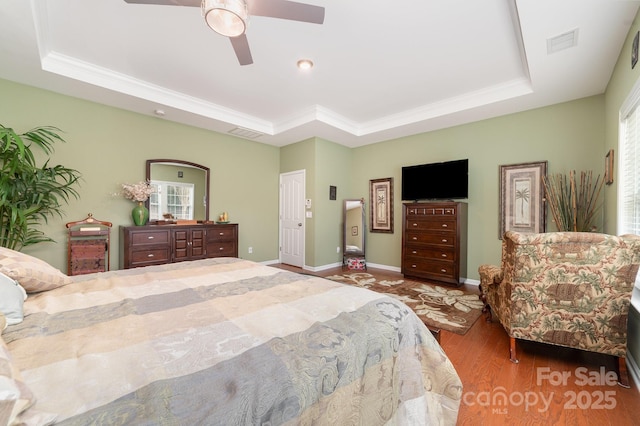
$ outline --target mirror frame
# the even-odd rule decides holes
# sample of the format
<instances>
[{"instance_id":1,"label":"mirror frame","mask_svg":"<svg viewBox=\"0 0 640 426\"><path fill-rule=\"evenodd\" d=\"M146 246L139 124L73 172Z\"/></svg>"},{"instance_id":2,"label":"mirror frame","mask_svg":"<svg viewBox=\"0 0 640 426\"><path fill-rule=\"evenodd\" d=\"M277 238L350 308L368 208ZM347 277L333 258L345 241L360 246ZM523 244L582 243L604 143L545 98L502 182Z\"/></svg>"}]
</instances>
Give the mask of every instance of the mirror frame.
<instances>
[{"instance_id":1,"label":"mirror frame","mask_svg":"<svg viewBox=\"0 0 640 426\"><path fill-rule=\"evenodd\" d=\"M150 159L146 161L146 179L148 182L151 181L151 168L152 164L162 163L183 165L186 166L199 169L205 172L205 215L204 222L209 222L209 211L210 202L209 198L210 184L210 169L202 165L188 161L172 159ZM145 203L146 207L149 208L149 199Z\"/></svg>"},{"instance_id":2,"label":"mirror frame","mask_svg":"<svg viewBox=\"0 0 640 426\"><path fill-rule=\"evenodd\" d=\"M366 257L366 237L365 202L364 198L359 199L343 199L343 224L342 243L342 247L343 259L350 257ZM360 252L355 252L347 253L346 248L346 244L348 232L347 227L347 207L348 203L352 203L355 202L359 202L361 205L361 224L362 246Z\"/></svg>"}]
</instances>

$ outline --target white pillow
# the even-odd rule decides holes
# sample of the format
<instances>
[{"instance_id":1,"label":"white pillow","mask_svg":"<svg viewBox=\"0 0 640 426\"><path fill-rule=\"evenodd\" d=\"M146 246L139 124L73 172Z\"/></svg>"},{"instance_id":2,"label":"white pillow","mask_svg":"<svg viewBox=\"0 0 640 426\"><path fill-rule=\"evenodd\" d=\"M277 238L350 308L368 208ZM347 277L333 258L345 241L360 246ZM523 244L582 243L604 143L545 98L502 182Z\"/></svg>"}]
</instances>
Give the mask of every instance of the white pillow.
<instances>
[{"instance_id":1,"label":"white pillow","mask_svg":"<svg viewBox=\"0 0 640 426\"><path fill-rule=\"evenodd\" d=\"M0 310L6 319L6 325L11 325L19 323L23 320L23 304L27 297L26 292L22 286L18 282L7 276L1 273L0 274Z\"/></svg>"}]
</instances>

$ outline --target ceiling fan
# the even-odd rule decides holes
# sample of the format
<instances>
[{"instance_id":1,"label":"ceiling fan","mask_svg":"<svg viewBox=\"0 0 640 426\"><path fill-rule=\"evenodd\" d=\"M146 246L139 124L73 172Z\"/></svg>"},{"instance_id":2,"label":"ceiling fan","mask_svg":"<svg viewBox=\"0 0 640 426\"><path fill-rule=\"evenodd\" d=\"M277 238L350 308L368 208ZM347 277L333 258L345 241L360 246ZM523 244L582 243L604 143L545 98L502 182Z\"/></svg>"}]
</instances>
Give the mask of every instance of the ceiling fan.
<instances>
[{"instance_id":1,"label":"ceiling fan","mask_svg":"<svg viewBox=\"0 0 640 426\"><path fill-rule=\"evenodd\" d=\"M220 34L229 38L241 66L251 64L253 61L246 34L249 16L261 16L291 20L311 23L322 24L324 20L324 7L306 4L285 0L123 0L127 3L136 4L165 5L195 7L201 7L203 15L208 26Z\"/></svg>"}]
</instances>

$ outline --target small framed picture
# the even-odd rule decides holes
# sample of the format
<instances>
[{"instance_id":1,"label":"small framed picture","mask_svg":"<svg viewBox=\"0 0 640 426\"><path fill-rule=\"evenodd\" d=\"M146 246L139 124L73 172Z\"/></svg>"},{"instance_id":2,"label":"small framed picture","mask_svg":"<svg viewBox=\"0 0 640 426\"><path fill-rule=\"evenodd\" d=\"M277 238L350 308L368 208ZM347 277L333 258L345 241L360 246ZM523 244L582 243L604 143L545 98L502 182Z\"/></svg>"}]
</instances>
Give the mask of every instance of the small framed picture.
<instances>
[{"instance_id":1,"label":"small framed picture","mask_svg":"<svg viewBox=\"0 0 640 426\"><path fill-rule=\"evenodd\" d=\"M351 229L351 235L354 236L358 236L358 226L352 226Z\"/></svg>"}]
</instances>

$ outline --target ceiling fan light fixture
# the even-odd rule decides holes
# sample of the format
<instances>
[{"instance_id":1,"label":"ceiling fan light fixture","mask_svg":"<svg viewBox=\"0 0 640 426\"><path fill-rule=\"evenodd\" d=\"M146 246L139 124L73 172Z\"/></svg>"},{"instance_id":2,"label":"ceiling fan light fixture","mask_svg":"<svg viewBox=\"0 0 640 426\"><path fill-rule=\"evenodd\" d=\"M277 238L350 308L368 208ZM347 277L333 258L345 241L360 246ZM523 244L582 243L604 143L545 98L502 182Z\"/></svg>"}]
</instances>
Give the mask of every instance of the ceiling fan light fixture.
<instances>
[{"instance_id":1,"label":"ceiling fan light fixture","mask_svg":"<svg viewBox=\"0 0 640 426\"><path fill-rule=\"evenodd\" d=\"M201 4L203 15L208 26L215 31L220 34L227 37L236 37L245 33L248 21L248 14L245 0L203 0Z\"/></svg>"}]
</instances>

